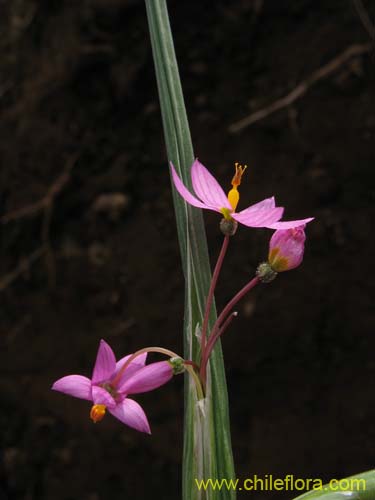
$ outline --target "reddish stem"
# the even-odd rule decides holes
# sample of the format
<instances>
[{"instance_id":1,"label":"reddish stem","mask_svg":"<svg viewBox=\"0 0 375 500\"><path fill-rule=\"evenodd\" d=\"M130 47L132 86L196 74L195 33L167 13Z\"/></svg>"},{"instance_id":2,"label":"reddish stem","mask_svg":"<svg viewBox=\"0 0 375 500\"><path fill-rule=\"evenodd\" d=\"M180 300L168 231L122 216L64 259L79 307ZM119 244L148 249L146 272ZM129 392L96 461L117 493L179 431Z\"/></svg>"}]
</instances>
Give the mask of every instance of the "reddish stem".
<instances>
[{"instance_id":1,"label":"reddish stem","mask_svg":"<svg viewBox=\"0 0 375 500\"><path fill-rule=\"evenodd\" d=\"M189 365L193 367L198 373L199 371L199 367L194 361L188 360L184 360L184 365Z\"/></svg>"},{"instance_id":2,"label":"reddish stem","mask_svg":"<svg viewBox=\"0 0 375 500\"><path fill-rule=\"evenodd\" d=\"M237 315L238 314L236 311L229 314L229 315L226 319L221 327L215 331L213 329L213 333L212 337L211 335L207 344L205 355L205 361L206 365L208 360L213 349L219 337L225 332L232 321Z\"/></svg>"},{"instance_id":3,"label":"reddish stem","mask_svg":"<svg viewBox=\"0 0 375 500\"><path fill-rule=\"evenodd\" d=\"M231 311L238 302L253 288L259 283L260 279L256 276L241 289L228 303L221 312L214 325L203 356L202 359L200 373L200 378L204 387L206 383L206 376L208 360L211 353L218 339L228 326L233 318L233 313L228 317Z\"/></svg>"},{"instance_id":4,"label":"reddish stem","mask_svg":"<svg viewBox=\"0 0 375 500\"><path fill-rule=\"evenodd\" d=\"M224 238L222 246L216 264L213 274L207 298L202 327L201 338L201 359L203 360L206 347L207 333L209 318L214 296L214 293L223 262L228 246L230 236L226 235Z\"/></svg>"}]
</instances>

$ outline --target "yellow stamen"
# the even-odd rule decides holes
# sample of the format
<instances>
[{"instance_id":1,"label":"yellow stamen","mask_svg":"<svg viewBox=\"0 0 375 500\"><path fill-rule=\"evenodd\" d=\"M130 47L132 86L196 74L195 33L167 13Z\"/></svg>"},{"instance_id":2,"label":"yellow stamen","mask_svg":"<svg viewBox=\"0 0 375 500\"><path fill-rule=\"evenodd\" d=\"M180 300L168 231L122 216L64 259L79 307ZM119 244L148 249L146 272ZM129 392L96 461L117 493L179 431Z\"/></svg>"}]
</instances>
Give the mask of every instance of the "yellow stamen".
<instances>
[{"instance_id":1,"label":"yellow stamen","mask_svg":"<svg viewBox=\"0 0 375 500\"><path fill-rule=\"evenodd\" d=\"M228 200L232 207L234 212L236 210L239 200L239 193L237 188L241 183L242 176L247 167L247 165L242 166L237 161L235 164L235 173L232 179L231 184L233 186L231 190L229 191L228 196Z\"/></svg>"},{"instance_id":2,"label":"yellow stamen","mask_svg":"<svg viewBox=\"0 0 375 500\"><path fill-rule=\"evenodd\" d=\"M93 405L90 412L90 418L94 421L92 422L96 423L102 420L106 412L106 406L102 404L95 404L97 405Z\"/></svg>"}]
</instances>

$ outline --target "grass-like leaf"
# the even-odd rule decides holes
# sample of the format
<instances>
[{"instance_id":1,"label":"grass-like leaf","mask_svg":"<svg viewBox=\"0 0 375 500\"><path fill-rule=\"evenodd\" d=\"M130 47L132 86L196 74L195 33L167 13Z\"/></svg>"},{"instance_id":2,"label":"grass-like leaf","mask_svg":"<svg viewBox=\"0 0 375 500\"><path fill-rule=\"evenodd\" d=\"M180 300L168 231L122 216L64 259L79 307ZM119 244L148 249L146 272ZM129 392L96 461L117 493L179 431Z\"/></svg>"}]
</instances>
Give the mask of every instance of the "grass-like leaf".
<instances>
[{"instance_id":1,"label":"grass-like leaf","mask_svg":"<svg viewBox=\"0 0 375 500\"><path fill-rule=\"evenodd\" d=\"M186 380L183 473L183 500L210 498L210 493L199 492L195 482L195 478L234 478L234 472L231 446L227 391L222 353L219 342L211 357L210 368L210 376L207 393L209 397L198 403L194 387L190 380ZM189 171L194 158L189 127L187 118L169 21L166 0L146 0L146 6L156 73L168 158L175 166L185 185L191 185ZM206 239L201 210L188 206L185 202L173 189L178 235L186 286L185 294L184 347L185 357L198 361L199 343L195 333L202 323L205 301L209 286L211 276ZM235 491L215 491L215 499L235 499ZM211 317L211 327L217 313L213 310Z\"/></svg>"}]
</instances>

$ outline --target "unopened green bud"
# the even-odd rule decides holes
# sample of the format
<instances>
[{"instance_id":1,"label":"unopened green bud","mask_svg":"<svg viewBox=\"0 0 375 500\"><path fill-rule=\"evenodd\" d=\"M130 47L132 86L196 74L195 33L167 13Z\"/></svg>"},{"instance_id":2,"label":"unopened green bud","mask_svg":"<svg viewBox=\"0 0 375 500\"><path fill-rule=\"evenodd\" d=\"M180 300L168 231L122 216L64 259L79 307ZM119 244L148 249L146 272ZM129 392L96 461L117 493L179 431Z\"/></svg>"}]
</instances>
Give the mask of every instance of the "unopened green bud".
<instances>
[{"instance_id":1,"label":"unopened green bud","mask_svg":"<svg viewBox=\"0 0 375 500\"><path fill-rule=\"evenodd\" d=\"M256 273L261 282L266 283L273 281L276 277L278 273L273 269L272 268L269 263L265 262L262 262L258 267Z\"/></svg>"},{"instance_id":2,"label":"unopened green bud","mask_svg":"<svg viewBox=\"0 0 375 500\"><path fill-rule=\"evenodd\" d=\"M222 233L226 236L232 236L236 233L238 225L237 221L233 219L222 218L220 222L220 229Z\"/></svg>"},{"instance_id":3,"label":"unopened green bud","mask_svg":"<svg viewBox=\"0 0 375 500\"><path fill-rule=\"evenodd\" d=\"M173 374L176 375L184 372L185 370L184 360L182 358L178 357L174 357L169 359L169 363L171 364L173 370Z\"/></svg>"}]
</instances>

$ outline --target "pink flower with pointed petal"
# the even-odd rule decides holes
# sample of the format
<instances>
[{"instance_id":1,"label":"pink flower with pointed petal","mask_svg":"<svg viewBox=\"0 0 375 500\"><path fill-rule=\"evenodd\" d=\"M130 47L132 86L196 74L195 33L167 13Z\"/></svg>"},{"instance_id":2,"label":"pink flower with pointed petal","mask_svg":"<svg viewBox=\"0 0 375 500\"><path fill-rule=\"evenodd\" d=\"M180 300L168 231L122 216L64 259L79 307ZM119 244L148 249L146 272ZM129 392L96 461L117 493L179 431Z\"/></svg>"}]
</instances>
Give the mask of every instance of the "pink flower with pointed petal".
<instances>
[{"instance_id":1,"label":"pink flower with pointed petal","mask_svg":"<svg viewBox=\"0 0 375 500\"><path fill-rule=\"evenodd\" d=\"M268 198L249 207L239 212L236 212L237 205L239 200L238 186L240 185L242 176L247 167L235 163L235 174L231 182L232 187L227 196L217 181L203 165L196 158L191 168L191 177L195 196L188 190L179 177L172 163L171 164L172 179L177 190L182 197L190 204L196 207L215 211L220 213L228 220L234 220L246 226L253 227L264 227L274 229L285 229L294 228L310 222L314 218L290 221L280 221L285 208L276 206L274 197Z\"/></svg>"},{"instance_id":2,"label":"pink flower with pointed petal","mask_svg":"<svg viewBox=\"0 0 375 500\"><path fill-rule=\"evenodd\" d=\"M272 269L277 272L287 271L295 268L300 265L303 259L304 251L304 246L306 238L303 225L298 227L285 230L276 230L270 239L268 262Z\"/></svg>"},{"instance_id":3,"label":"pink flower with pointed petal","mask_svg":"<svg viewBox=\"0 0 375 500\"><path fill-rule=\"evenodd\" d=\"M94 422L100 421L104 416L107 409L115 417L127 425L141 432L151 433L147 418L141 406L135 401L127 397L130 394L147 392L157 388L169 381L173 375L172 365L167 361L156 362L145 366L147 353L141 354L129 363L122 373L121 369L130 356L130 354L116 362L115 356L111 348L105 341L101 339L91 380L81 375L69 375L58 380L53 384L52 389L78 398L94 402L90 414Z\"/></svg>"}]
</instances>

